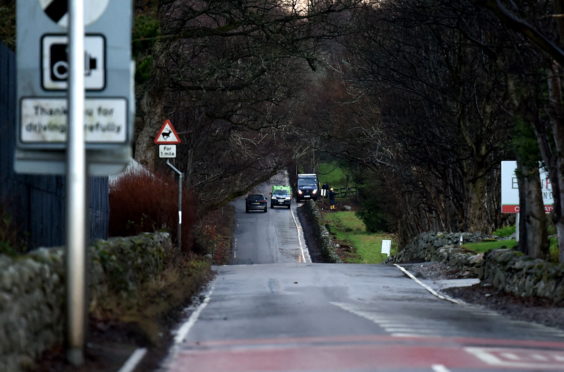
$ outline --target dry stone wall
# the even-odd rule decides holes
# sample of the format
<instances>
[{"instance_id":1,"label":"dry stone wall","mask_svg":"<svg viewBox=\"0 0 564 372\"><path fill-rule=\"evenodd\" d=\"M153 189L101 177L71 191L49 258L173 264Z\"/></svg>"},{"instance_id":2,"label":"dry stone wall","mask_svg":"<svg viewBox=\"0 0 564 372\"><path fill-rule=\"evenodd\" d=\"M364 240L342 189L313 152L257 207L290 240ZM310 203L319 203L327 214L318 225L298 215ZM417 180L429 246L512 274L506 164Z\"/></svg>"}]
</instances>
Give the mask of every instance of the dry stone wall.
<instances>
[{"instance_id":1,"label":"dry stone wall","mask_svg":"<svg viewBox=\"0 0 564 372\"><path fill-rule=\"evenodd\" d=\"M303 207L307 217L311 222L315 238L319 243L321 252L326 262L333 263L342 263L342 261L336 252L336 246L328 230L322 223L321 214L315 202L309 200L304 203Z\"/></svg>"},{"instance_id":2,"label":"dry stone wall","mask_svg":"<svg viewBox=\"0 0 564 372\"><path fill-rule=\"evenodd\" d=\"M483 282L491 284L492 286L505 292L524 297L535 296L549 299L555 303L564 303L564 264L557 264L529 257L520 252L509 249L500 249L481 254L471 253L458 245L461 234L465 242L479 241L490 237L479 234L463 233L422 233L389 261L398 263L405 262L436 261L445 263L467 277L479 277Z\"/></svg>"},{"instance_id":3,"label":"dry stone wall","mask_svg":"<svg viewBox=\"0 0 564 372\"><path fill-rule=\"evenodd\" d=\"M35 360L46 350L64 341L64 319L65 283L64 254L62 248L42 248L22 257L11 257L0 255L0 335L0 371L20 371L33 368ZM149 278L153 277L163 270L168 259L174 255L174 250L168 233L147 233L135 237L117 238L95 242L89 249L91 263L88 275L91 296L90 308L100 305L108 294L129 295Z\"/></svg>"},{"instance_id":4,"label":"dry stone wall","mask_svg":"<svg viewBox=\"0 0 564 372\"><path fill-rule=\"evenodd\" d=\"M485 282L490 283L496 288L502 289L506 292L525 297L534 296L546 298L551 300L555 303L564 303L564 265L548 262L540 259L536 259L526 256L519 252L507 249L501 249L485 253L483 268L481 278Z\"/></svg>"}]
</instances>

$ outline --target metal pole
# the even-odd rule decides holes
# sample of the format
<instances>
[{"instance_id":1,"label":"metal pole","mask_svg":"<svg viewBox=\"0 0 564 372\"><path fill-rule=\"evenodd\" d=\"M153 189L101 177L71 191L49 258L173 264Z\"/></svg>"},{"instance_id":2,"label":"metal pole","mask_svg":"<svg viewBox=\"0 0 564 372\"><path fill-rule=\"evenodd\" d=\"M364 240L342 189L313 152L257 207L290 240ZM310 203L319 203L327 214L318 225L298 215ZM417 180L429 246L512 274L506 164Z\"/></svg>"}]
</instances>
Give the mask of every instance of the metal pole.
<instances>
[{"instance_id":1,"label":"metal pole","mask_svg":"<svg viewBox=\"0 0 564 372\"><path fill-rule=\"evenodd\" d=\"M165 163L179 175L179 179L178 200L178 223L177 238L179 252L181 250L182 226L182 186L184 175L182 171L178 170L168 159Z\"/></svg>"},{"instance_id":2,"label":"metal pole","mask_svg":"<svg viewBox=\"0 0 564 372\"><path fill-rule=\"evenodd\" d=\"M67 360L76 367L84 363L85 318L86 314L85 283L86 256L85 252L86 242L86 162L84 129L83 125L85 100L84 73L84 0L68 0L69 14L69 58L68 105L67 158L66 181L66 253L65 257L66 273L66 316Z\"/></svg>"},{"instance_id":3,"label":"metal pole","mask_svg":"<svg viewBox=\"0 0 564 372\"><path fill-rule=\"evenodd\" d=\"M516 220L515 224L516 228L515 237L516 242L519 242L520 238L520 213L519 211L516 215Z\"/></svg>"},{"instance_id":4,"label":"metal pole","mask_svg":"<svg viewBox=\"0 0 564 372\"><path fill-rule=\"evenodd\" d=\"M182 248L181 242L182 238L182 197L183 177L183 173L180 173L179 176L178 200L178 228L177 232L178 248L180 252Z\"/></svg>"}]
</instances>

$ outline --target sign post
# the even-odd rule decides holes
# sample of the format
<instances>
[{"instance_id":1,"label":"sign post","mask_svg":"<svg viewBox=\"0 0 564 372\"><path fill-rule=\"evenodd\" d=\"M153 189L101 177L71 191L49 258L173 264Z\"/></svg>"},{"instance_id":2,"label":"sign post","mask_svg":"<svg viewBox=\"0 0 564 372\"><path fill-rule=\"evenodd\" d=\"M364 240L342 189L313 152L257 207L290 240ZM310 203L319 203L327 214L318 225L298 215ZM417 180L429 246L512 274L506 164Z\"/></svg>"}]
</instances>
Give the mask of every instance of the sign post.
<instances>
[{"instance_id":1,"label":"sign post","mask_svg":"<svg viewBox=\"0 0 564 372\"><path fill-rule=\"evenodd\" d=\"M182 248L181 244L182 236L182 196L183 180L184 174L173 165L172 165L168 159L166 163L175 173L177 173L179 177L178 188L178 214L177 237L177 243L179 252Z\"/></svg>"},{"instance_id":2,"label":"sign post","mask_svg":"<svg viewBox=\"0 0 564 372\"><path fill-rule=\"evenodd\" d=\"M131 51L132 0L29 0L16 2L17 10L17 98L16 119L16 147L14 155L15 172L27 174L66 174L66 245L65 256L66 278L66 326L67 360L78 367L84 363L85 323L87 309L86 288L86 175L105 176L122 171L131 159L134 109L133 65Z\"/></svg>"},{"instance_id":3,"label":"sign post","mask_svg":"<svg viewBox=\"0 0 564 372\"><path fill-rule=\"evenodd\" d=\"M159 158L176 158L176 144L180 144L181 140L171 121L167 119L158 131L154 139L154 143L159 145ZM178 169L167 159L166 164L179 176L178 191L178 214L177 239L178 249L181 250L182 232L182 198L184 173Z\"/></svg>"},{"instance_id":4,"label":"sign post","mask_svg":"<svg viewBox=\"0 0 564 372\"><path fill-rule=\"evenodd\" d=\"M83 353L85 336L86 299L85 292L86 282L85 278L86 266L86 179L84 131L84 20L84 8L83 0L69 2L70 7L69 48L69 70L68 105L69 109L68 118L67 157L67 175L66 180L67 194L66 211L67 241L65 256L66 274L67 358L72 365L79 366L85 362Z\"/></svg>"}]
</instances>

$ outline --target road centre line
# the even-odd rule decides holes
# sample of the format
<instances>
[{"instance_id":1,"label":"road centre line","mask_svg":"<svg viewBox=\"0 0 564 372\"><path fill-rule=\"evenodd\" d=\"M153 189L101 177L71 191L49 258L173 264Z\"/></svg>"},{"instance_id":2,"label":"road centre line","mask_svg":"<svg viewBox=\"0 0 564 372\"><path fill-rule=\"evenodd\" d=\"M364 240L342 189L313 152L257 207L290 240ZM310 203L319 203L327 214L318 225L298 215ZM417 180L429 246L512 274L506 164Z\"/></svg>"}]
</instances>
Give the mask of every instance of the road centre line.
<instances>
[{"instance_id":1,"label":"road centre line","mask_svg":"<svg viewBox=\"0 0 564 372\"><path fill-rule=\"evenodd\" d=\"M398 264L393 264L410 278L429 292L438 298L444 300L457 304L461 305L465 303L462 302L445 295L439 293L418 279L411 273L406 269Z\"/></svg>"},{"instance_id":2,"label":"road centre line","mask_svg":"<svg viewBox=\"0 0 564 372\"><path fill-rule=\"evenodd\" d=\"M146 354L147 350L146 348L137 348L128 359L124 365L117 371L120 372L129 372L134 371L138 364Z\"/></svg>"},{"instance_id":3,"label":"road centre line","mask_svg":"<svg viewBox=\"0 0 564 372\"><path fill-rule=\"evenodd\" d=\"M195 324L198 319L200 314L204 309L210 301L211 295L215 287L212 285L205 297L204 301L202 302L190 316L188 320L180 327L174 338L174 343L178 344L184 341L191 329Z\"/></svg>"}]
</instances>

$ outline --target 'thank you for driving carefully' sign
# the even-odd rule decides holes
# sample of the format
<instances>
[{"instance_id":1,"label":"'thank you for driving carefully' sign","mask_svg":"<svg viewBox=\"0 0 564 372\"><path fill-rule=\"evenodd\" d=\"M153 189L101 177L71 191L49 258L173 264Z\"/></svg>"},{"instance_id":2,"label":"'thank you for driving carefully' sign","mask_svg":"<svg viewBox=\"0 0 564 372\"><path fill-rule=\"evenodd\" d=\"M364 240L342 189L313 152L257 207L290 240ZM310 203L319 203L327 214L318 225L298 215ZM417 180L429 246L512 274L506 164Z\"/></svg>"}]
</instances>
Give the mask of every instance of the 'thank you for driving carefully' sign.
<instances>
[{"instance_id":1,"label":"'thank you for driving carefully' sign","mask_svg":"<svg viewBox=\"0 0 564 372\"><path fill-rule=\"evenodd\" d=\"M66 141L66 135L68 131L67 96L69 68L68 61L68 27L69 19L68 0L29 0L17 2L17 131L15 161L15 170L21 173L41 173L56 174L64 172ZM118 172L130 161L134 111L133 88L133 65L131 51L132 1L128 0L113 1L105 0L84 0L85 25L84 54L85 64L84 68L85 102L84 124L87 156L90 175L104 175Z\"/></svg>"}]
</instances>

